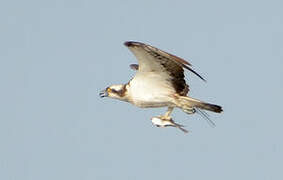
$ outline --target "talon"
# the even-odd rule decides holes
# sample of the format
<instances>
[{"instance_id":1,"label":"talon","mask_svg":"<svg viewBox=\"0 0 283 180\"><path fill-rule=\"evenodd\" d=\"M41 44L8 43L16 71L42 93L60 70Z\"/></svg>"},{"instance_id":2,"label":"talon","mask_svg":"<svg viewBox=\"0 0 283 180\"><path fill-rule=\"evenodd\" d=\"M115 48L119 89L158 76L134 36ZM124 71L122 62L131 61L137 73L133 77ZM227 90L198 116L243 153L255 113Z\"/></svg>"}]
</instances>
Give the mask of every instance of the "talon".
<instances>
[{"instance_id":1,"label":"talon","mask_svg":"<svg viewBox=\"0 0 283 180\"><path fill-rule=\"evenodd\" d=\"M157 117L164 121L172 121L172 117L168 116L159 116Z\"/></svg>"}]
</instances>

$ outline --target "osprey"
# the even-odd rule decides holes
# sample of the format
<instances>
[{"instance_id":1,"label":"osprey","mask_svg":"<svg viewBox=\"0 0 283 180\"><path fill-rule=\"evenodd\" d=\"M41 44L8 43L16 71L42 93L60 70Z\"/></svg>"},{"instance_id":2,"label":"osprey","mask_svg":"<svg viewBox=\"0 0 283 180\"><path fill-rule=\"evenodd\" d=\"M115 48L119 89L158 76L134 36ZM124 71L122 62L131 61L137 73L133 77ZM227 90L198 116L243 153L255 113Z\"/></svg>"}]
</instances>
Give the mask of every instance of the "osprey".
<instances>
[{"instance_id":1,"label":"osprey","mask_svg":"<svg viewBox=\"0 0 283 180\"><path fill-rule=\"evenodd\" d=\"M136 57L139 63L130 65L131 68L137 71L134 77L126 84L112 85L100 92L100 97L108 97L128 102L140 108L151 108L168 107L167 111L164 115L151 118L153 124L159 127L173 126L178 128L185 132L187 132L182 126L174 122L170 116L174 108L179 108L188 114L192 114L198 112L206 117L208 116L202 110L206 110L218 113L222 112L222 107L218 105L208 103L192 98L188 96L189 88L184 78L184 69L189 70L200 78L205 81L203 77L193 70L190 63L176 56L149 45L138 42L129 41L124 43Z\"/></svg>"}]
</instances>

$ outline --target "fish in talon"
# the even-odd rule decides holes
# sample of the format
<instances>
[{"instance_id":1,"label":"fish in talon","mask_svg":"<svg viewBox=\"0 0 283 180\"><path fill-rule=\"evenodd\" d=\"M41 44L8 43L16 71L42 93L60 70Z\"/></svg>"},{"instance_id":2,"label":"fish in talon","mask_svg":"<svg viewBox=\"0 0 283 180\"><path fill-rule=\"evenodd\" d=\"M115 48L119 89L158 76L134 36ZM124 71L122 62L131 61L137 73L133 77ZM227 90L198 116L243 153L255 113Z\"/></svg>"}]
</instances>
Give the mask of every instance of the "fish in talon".
<instances>
[{"instance_id":1,"label":"fish in talon","mask_svg":"<svg viewBox=\"0 0 283 180\"><path fill-rule=\"evenodd\" d=\"M151 120L153 124L154 125L158 127L162 127L162 128L170 126L173 127L175 127L181 130L185 133L189 133L187 132L189 131L183 128L185 126L176 123L171 119L173 118L167 118L165 119L161 117L155 117L151 118Z\"/></svg>"}]
</instances>

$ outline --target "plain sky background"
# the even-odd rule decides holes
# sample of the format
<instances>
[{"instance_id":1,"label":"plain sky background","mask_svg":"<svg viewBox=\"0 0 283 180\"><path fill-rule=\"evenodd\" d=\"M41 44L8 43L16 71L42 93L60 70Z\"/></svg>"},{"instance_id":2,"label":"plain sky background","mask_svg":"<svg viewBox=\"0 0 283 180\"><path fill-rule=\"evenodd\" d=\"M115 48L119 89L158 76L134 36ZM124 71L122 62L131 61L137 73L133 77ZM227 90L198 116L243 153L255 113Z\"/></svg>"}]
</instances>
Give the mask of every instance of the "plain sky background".
<instances>
[{"instance_id":1,"label":"plain sky background","mask_svg":"<svg viewBox=\"0 0 283 180\"><path fill-rule=\"evenodd\" d=\"M157 1L122 1L62 0L30 1L11 0L0 2L0 180L101 180L134 179L141 180L150 179L177 180L198 179L237 180L241 179L276 180L283 179L282 169L283 165L283 120L282 115L283 101L283 0L242 0L234 1L221 0ZM101 99L98 95L99 91L111 84L125 83L135 74L127 65L137 62L135 58L122 43L128 40L134 40L148 43L161 49L177 55L189 61L197 71L207 79L207 83L203 82L194 75L187 72L187 80L191 88L191 96L210 102L222 105L224 109L224 114L210 113L210 117L216 124L216 128L212 128L198 115L188 115L179 110L173 112L174 121L183 124L192 132L186 135L174 128L156 128L151 123L150 118L165 112L166 108L156 109L140 109L127 103L109 99Z\"/></svg>"}]
</instances>

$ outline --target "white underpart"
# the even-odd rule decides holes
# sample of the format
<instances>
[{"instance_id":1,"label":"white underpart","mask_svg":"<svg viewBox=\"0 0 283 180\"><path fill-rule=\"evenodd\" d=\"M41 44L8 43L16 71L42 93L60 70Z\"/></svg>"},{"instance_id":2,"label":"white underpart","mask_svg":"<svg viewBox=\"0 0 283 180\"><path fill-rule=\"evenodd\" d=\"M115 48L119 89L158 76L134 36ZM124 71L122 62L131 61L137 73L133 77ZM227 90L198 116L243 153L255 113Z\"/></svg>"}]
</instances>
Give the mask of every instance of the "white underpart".
<instances>
[{"instance_id":1,"label":"white underpart","mask_svg":"<svg viewBox=\"0 0 283 180\"><path fill-rule=\"evenodd\" d=\"M170 78L167 73L163 73L157 72L159 73L151 72L142 72L138 71L135 76L130 82L130 86L128 90L129 95L132 99L132 103L140 107L161 107L168 106L172 105L172 96L175 92L175 90L172 86L170 82L171 81L166 80L167 77Z\"/></svg>"}]
</instances>

